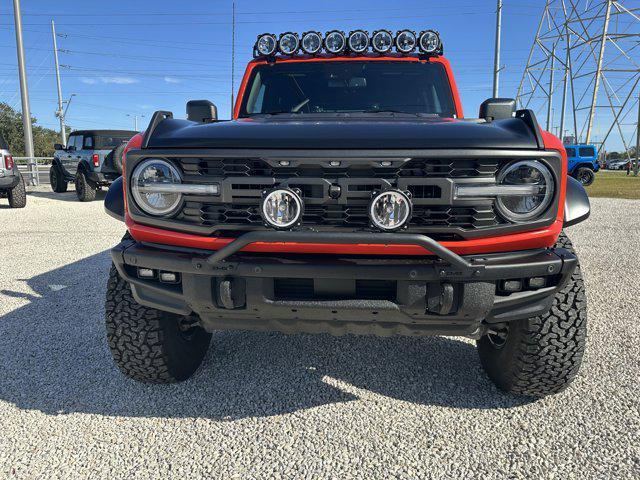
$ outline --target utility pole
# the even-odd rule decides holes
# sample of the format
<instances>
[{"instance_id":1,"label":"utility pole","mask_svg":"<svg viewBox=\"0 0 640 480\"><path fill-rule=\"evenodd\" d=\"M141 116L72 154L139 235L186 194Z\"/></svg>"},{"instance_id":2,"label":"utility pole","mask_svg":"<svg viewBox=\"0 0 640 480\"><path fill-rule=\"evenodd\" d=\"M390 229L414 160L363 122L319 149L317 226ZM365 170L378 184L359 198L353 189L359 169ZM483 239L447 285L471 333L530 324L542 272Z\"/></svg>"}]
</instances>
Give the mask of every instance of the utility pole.
<instances>
[{"instance_id":1,"label":"utility pole","mask_svg":"<svg viewBox=\"0 0 640 480\"><path fill-rule=\"evenodd\" d=\"M493 90L492 97L497 98L499 94L499 73L501 69L500 64L501 33L502 0L497 0L496 23L495 41L494 60L493 83Z\"/></svg>"},{"instance_id":2,"label":"utility pole","mask_svg":"<svg viewBox=\"0 0 640 480\"><path fill-rule=\"evenodd\" d=\"M51 23L53 44L54 57L56 74L58 101L58 109L55 114L59 118L60 128L61 143L66 149L66 131L65 127L63 105L61 83L59 67L57 43L56 33L54 21L52 19Z\"/></svg>"},{"instance_id":3,"label":"utility pole","mask_svg":"<svg viewBox=\"0 0 640 480\"><path fill-rule=\"evenodd\" d=\"M16 36L17 54L22 107L23 126L24 134L25 153L28 158L30 170L33 173L31 181L34 186L38 181L34 156L34 152L29 100L25 57L23 43L20 0L13 0Z\"/></svg>"},{"instance_id":4,"label":"utility pole","mask_svg":"<svg viewBox=\"0 0 640 480\"><path fill-rule=\"evenodd\" d=\"M134 114L126 114L126 116L131 117L133 117L134 121L134 130L137 131L138 131L138 118L139 116ZM140 114L140 118L144 118L145 116L146 115L141 115Z\"/></svg>"},{"instance_id":5,"label":"utility pole","mask_svg":"<svg viewBox=\"0 0 640 480\"><path fill-rule=\"evenodd\" d=\"M235 0L232 0L232 37L231 60L231 118L233 118L234 102L234 90L235 86L234 82L235 64L235 10L236 12L235 4Z\"/></svg>"},{"instance_id":6,"label":"utility pole","mask_svg":"<svg viewBox=\"0 0 640 480\"><path fill-rule=\"evenodd\" d=\"M550 127L552 126L553 114L552 102L553 100L554 77L555 59L555 43L552 48L551 57L551 63L549 73L549 83L547 95L547 109L546 130L551 132Z\"/></svg>"},{"instance_id":7,"label":"utility pole","mask_svg":"<svg viewBox=\"0 0 640 480\"><path fill-rule=\"evenodd\" d=\"M591 104L589 112L585 142L587 144L589 144L591 140L591 132L592 130L599 87L602 71L602 66L604 55L611 12L612 0L606 0L607 2L605 17L601 38L600 48L598 57L594 82L594 86Z\"/></svg>"}]
</instances>

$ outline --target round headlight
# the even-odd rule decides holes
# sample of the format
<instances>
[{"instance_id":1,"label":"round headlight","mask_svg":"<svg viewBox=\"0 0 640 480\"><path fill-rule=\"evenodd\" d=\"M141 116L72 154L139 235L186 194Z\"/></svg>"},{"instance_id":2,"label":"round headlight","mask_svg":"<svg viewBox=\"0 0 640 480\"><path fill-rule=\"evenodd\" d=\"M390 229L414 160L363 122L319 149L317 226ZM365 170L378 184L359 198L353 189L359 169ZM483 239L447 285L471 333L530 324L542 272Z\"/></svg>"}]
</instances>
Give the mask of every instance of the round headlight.
<instances>
[{"instance_id":1,"label":"round headlight","mask_svg":"<svg viewBox=\"0 0 640 480\"><path fill-rule=\"evenodd\" d=\"M282 188L273 190L265 195L262 204L261 212L263 219L268 225L278 229L287 229L293 226L299 222L301 218L303 210L303 202L299 195L294 191L289 189Z\"/></svg>"},{"instance_id":2,"label":"round headlight","mask_svg":"<svg viewBox=\"0 0 640 480\"><path fill-rule=\"evenodd\" d=\"M427 30L420 33L419 39L419 47L421 52L426 53L433 53L438 50L440 43L439 35L435 31L431 30Z\"/></svg>"},{"instance_id":3,"label":"round headlight","mask_svg":"<svg viewBox=\"0 0 640 480\"><path fill-rule=\"evenodd\" d=\"M355 30L349 34L348 43L349 48L352 52L357 53L364 53L368 49L369 43L369 37L366 31L360 30Z\"/></svg>"},{"instance_id":4,"label":"round headlight","mask_svg":"<svg viewBox=\"0 0 640 480\"><path fill-rule=\"evenodd\" d=\"M267 56L273 55L275 53L277 46L277 40L274 34L263 34L258 37L255 48L260 55Z\"/></svg>"},{"instance_id":5,"label":"round headlight","mask_svg":"<svg viewBox=\"0 0 640 480\"><path fill-rule=\"evenodd\" d=\"M299 48L299 40L297 35L293 33L289 32L281 35L279 41L279 50L282 54L287 55L292 55L296 53Z\"/></svg>"},{"instance_id":6,"label":"round headlight","mask_svg":"<svg viewBox=\"0 0 640 480\"><path fill-rule=\"evenodd\" d=\"M510 163L498 174L497 183L502 186L530 186L529 192L523 191L513 195L501 195L497 197L496 203L499 213L508 220L518 223L530 220L538 216L545 211L552 201L554 192L554 179L550 169L541 162L534 160L527 160Z\"/></svg>"},{"instance_id":7,"label":"round headlight","mask_svg":"<svg viewBox=\"0 0 640 480\"><path fill-rule=\"evenodd\" d=\"M172 191L171 186L182 183L180 172L172 164L165 160L159 159L148 159L137 165L132 174L131 181L131 189L132 195L138 207L147 213L156 216L165 216L175 212L182 199L182 193L177 193Z\"/></svg>"},{"instance_id":8,"label":"round headlight","mask_svg":"<svg viewBox=\"0 0 640 480\"><path fill-rule=\"evenodd\" d=\"M403 30L398 33L396 37L396 49L400 52L406 54L413 52L415 49L417 41L415 33L409 30Z\"/></svg>"},{"instance_id":9,"label":"round headlight","mask_svg":"<svg viewBox=\"0 0 640 480\"><path fill-rule=\"evenodd\" d=\"M307 32L303 34L301 43L303 51L308 54L312 55L316 54L321 50L322 46L322 38L320 33L311 31L313 32Z\"/></svg>"},{"instance_id":10,"label":"round headlight","mask_svg":"<svg viewBox=\"0 0 640 480\"><path fill-rule=\"evenodd\" d=\"M389 31L385 30L381 30L374 32L371 43L374 51L381 54L386 53L390 51L393 45L393 36Z\"/></svg>"},{"instance_id":11,"label":"round headlight","mask_svg":"<svg viewBox=\"0 0 640 480\"><path fill-rule=\"evenodd\" d=\"M340 31L334 30L335 31L328 32L325 37L325 48L329 53L334 54L338 54L343 52L346 46L346 41L344 33Z\"/></svg>"},{"instance_id":12,"label":"round headlight","mask_svg":"<svg viewBox=\"0 0 640 480\"><path fill-rule=\"evenodd\" d=\"M399 229L406 225L410 218L412 210L412 204L407 194L398 190L387 190L374 195L369 206L369 216L372 223L375 227L385 231L391 231Z\"/></svg>"}]
</instances>

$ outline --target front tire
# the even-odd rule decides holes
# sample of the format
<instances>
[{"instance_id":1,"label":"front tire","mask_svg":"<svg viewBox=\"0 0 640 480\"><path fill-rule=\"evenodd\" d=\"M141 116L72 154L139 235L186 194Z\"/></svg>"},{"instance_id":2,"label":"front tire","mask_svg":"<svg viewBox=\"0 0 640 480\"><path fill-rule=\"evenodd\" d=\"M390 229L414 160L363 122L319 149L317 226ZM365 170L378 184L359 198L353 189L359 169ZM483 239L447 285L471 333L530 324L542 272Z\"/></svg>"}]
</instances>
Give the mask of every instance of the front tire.
<instances>
[{"instance_id":1,"label":"front tire","mask_svg":"<svg viewBox=\"0 0 640 480\"><path fill-rule=\"evenodd\" d=\"M587 332L587 308L584 284L579 264L563 289L556 294L550 311L544 315L532 318L513 321L497 325L492 325L492 329L477 342L481 364L489 377L499 388L507 392L536 397L541 397L562 391L574 380L579 370L585 349ZM573 251L572 243L563 232L555 246Z\"/></svg>"},{"instance_id":2,"label":"front tire","mask_svg":"<svg viewBox=\"0 0 640 480\"><path fill-rule=\"evenodd\" d=\"M25 184L24 179L21 174L18 174L20 178L18 184L8 191L7 193L9 204L11 208L25 208L27 199L26 196L26 188Z\"/></svg>"},{"instance_id":3,"label":"front tire","mask_svg":"<svg viewBox=\"0 0 640 480\"><path fill-rule=\"evenodd\" d=\"M106 304L106 326L108 343L114 362L123 374L139 382L161 384L178 382L188 379L202 363L210 342L211 334L196 326L185 329L183 323L184 317L140 305L134 300L129 283L121 278L112 264L107 287Z\"/></svg>"},{"instance_id":4,"label":"front tire","mask_svg":"<svg viewBox=\"0 0 640 480\"><path fill-rule=\"evenodd\" d=\"M595 172L591 169L587 167L579 167L574 175L576 179L584 186L589 186L594 182L595 178Z\"/></svg>"},{"instance_id":5,"label":"front tire","mask_svg":"<svg viewBox=\"0 0 640 480\"><path fill-rule=\"evenodd\" d=\"M76 193L79 200L83 202L87 202L95 200L98 188L91 182L87 178L85 172L79 170L76 175L75 180Z\"/></svg>"},{"instance_id":6,"label":"front tire","mask_svg":"<svg viewBox=\"0 0 640 480\"><path fill-rule=\"evenodd\" d=\"M66 192L68 188L68 184L59 168L54 165L50 168L49 174L50 184L53 192L58 193L62 193Z\"/></svg>"}]
</instances>

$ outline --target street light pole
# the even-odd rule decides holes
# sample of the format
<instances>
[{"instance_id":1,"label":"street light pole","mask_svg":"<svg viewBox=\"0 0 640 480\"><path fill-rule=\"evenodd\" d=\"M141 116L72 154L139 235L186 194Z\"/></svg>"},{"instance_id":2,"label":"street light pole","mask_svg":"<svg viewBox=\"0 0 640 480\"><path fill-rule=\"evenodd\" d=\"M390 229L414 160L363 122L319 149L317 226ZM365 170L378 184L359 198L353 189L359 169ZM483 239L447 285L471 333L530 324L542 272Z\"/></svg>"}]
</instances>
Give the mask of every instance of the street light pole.
<instances>
[{"instance_id":1,"label":"street light pole","mask_svg":"<svg viewBox=\"0 0 640 480\"><path fill-rule=\"evenodd\" d=\"M16 32L17 57L18 61L19 77L21 96L24 137L25 151L26 156L29 157L29 164L31 172L35 171L35 165L34 152L28 88L25 57L23 44L22 25L21 17L20 0L13 0L15 28ZM34 185L37 183L37 178L30 179Z\"/></svg>"},{"instance_id":2,"label":"street light pole","mask_svg":"<svg viewBox=\"0 0 640 480\"><path fill-rule=\"evenodd\" d=\"M234 91L235 85L234 81L235 67L235 23L236 7L235 0L232 0L232 37L231 60L231 118L233 118L234 100Z\"/></svg>"},{"instance_id":3,"label":"street light pole","mask_svg":"<svg viewBox=\"0 0 640 480\"><path fill-rule=\"evenodd\" d=\"M66 148L66 131L65 127L63 105L61 83L59 67L57 43L55 25L53 19L51 23L53 43L54 56L56 75L57 86L58 104L58 110L56 111L56 115L59 119L60 125L61 144Z\"/></svg>"},{"instance_id":4,"label":"street light pole","mask_svg":"<svg viewBox=\"0 0 640 480\"><path fill-rule=\"evenodd\" d=\"M499 83L500 61L501 37L501 24L502 4L502 0L497 0L496 23L495 41L494 60L493 83L493 92L492 97L497 98L499 94Z\"/></svg>"}]
</instances>

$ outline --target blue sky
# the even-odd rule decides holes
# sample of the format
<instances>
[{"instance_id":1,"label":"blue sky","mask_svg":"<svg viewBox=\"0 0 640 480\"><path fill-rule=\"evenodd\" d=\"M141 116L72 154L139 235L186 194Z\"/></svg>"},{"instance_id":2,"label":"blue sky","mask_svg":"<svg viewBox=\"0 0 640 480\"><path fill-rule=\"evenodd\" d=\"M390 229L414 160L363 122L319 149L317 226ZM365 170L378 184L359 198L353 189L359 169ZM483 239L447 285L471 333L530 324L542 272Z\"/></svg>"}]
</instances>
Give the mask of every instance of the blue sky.
<instances>
[{"instance_id":1,"label":"blue sky","mask_svg":"<svg viewBox=\"0 0 640 480\"><path fill-rule=\"evenodd\" d=\"M134 115L146 116L140 120L141 129L155 109L171 110L178 116L184 116L186 100L206 97L218 105L221 118L229 118L231 82L231 0L181 2L160 0L154 2L111 0L107 2L22 0L23 23L31 98L32 113L42 125L56 129L56 96L50 21L56 21L64 98L74 94L66 122L74 128L132 128ZM406 27L414 29L434 28L440 31L447 56L454 66L466 116L476 116L480 102L490 96L494 44L495 0L458 0L440 1L408 0L396 3L385 1L329 0L321 2L236 0L236 61L235 84L237 88L257 34L267 31L273 32L364 28L370 31L380 28L395 30ZM503 42L501 96L514 96L522 73L544 2L540 0L506 0L503 12ZM0 51L4 67L0 77L0 100L20 108L11 0L0 0Z\"/></svg>"}]
</instances>

